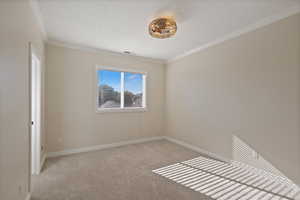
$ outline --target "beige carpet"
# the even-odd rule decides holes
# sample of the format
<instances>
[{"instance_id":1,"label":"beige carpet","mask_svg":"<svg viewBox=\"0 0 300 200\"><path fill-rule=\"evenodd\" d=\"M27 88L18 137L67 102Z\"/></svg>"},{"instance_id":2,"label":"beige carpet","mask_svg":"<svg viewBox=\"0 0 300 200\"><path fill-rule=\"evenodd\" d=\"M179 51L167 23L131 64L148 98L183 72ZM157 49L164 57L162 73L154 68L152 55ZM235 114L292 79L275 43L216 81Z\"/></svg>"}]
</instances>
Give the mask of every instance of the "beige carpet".
<instances>
[{"instance_id":1,"label":"beige carpet","mask_svg":"<svg viewBox=\"0 0 300 200\"><path fill-rule=\"evenodd\" d=\"M132 145L116 148L49 159L46 162L43 170L41 174L32 178L32 200L188 200L211 199L211 198L168 180L153 173L152 170L178 162L200 156L199 154L179 146L166 141L157 141L147 143Z\"/></svg>"}]
</instances>

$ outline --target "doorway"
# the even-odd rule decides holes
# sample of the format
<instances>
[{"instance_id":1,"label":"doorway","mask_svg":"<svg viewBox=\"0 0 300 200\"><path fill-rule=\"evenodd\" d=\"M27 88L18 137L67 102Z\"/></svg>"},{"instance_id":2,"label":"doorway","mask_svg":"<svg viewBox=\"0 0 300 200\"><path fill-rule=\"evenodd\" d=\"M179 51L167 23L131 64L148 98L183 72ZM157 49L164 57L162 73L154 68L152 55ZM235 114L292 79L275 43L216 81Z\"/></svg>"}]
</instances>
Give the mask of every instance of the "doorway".
<instances>
[{"instance_id":1,"label":"doorway","mask_svg":"<svg viewBox=\"0 0 300 200\"><path fill-rule=\"evenodd\" d=\"M41 159L41 61L36 53L36 52L32 44L30 46L30 103L31 111L30 109L31 121L31 128L30 132L31 136L30 135L31 151L31 175L35 175L40 173L41 163L40 165Z\"/></svg>"}]
</instances>

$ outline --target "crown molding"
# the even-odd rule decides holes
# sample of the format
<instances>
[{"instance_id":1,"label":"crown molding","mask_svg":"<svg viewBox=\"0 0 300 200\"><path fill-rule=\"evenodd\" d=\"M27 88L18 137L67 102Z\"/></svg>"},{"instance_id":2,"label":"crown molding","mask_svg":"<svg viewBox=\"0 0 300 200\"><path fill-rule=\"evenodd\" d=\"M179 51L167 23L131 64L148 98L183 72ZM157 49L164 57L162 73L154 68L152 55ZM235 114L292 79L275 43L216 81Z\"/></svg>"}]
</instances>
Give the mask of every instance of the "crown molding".
<instances>
[{"instance_id":1,"label":"crown molding","mask_svg":"<svg viewBox=\"0 0 300 200\"><path fill-rule=\"evenodd\" d=\"M180 59L195 53L203 50L210 47L224 42L231 39L236 38L246 33L250 32L268 25L280 20L288 17L298 13L300 12L300 6L298 6L290 9L282 13L268 17L256 23L250 25L219 38L213 41L200 46L191 50L187 51L182 54L178 55L173 58L167 60L167 64L169 64Z\"/></svg>"},{"instance_id":2,"label":"crown molding","mask_svg":"<svg viewBox=\"0 0 300 200\"><path fill-rule=\"evenodd\" d=\"M130 57L134 57L138 59L142 60L146 62L151 62L153 63L166 65L166 60L155 58L141 56L133 54L127 54L115 51L104 49L99 48L91 47L84 45L80 44L72 43L67 42L54 39L49 39L45 41L47 42L46 43L50 45L58 46L72 49L86 51L96 53L106 53Z\"/></svg>"},{"instance_id":3,"label":"crown molding","mask_svg":"<svg viewBox=\"0 0 300 200\"><path fill-rule=\"evenodd\" d=\"M216 45L224 42L231 39L236 38L242 35L273 23L282 19L286 18L295 14L300 13L300 6L294 7L279 14L268 17L256 23L247 26L243 28L236 31L230 33L211 42L204 44L193 49L187 51L172 58L168 59L162 59L147 57L131 54L129 55L115 51L105 49L90 47L86 45L71 43L54 39L49 39L43 22L43 18L37 0L29 0L34 13L37 19L42 35L44 41L49 44L65 47L73 49L88 51L93 52L106 52L126 56L130 56L143 59L143 60L161 64L167 65L180 59L188 56L195 53Z\"/></svg>"},{"instance_id":4,"label":"crown molding","mask_svg":"<svg viewBox=\"0 0 300 200\"><path fill-rule=\"evenodd\" d=\"M38 26L40 27L40 32L41 30L42 37L44 41L47 41L47 37L48 38L44 23L40 8L38 4L37 0L29 0L30 4L36 19L37 19Z\"/></svg>"}]
</instances>

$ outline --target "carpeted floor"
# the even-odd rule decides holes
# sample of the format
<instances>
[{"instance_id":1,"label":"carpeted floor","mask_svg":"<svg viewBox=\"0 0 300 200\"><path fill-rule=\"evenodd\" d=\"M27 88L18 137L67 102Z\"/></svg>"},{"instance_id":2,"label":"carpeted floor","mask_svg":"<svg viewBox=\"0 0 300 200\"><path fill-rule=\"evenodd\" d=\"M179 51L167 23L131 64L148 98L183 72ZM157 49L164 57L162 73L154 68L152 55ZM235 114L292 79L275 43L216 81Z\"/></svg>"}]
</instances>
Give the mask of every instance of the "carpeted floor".
<instances>
[{"instance_id":1,"label":"carpeted floor","mask_svg":"<svg viewBox=\"0 0 300 200\"><path fill-rule=\"evenodd\" d=\"M146 143L126 146L104 150L85 153L62 157L48 159L41 174L32 178L32 200L188 200L211 199L211 198L168 180L153 173L152 170L178 162L200 156L199 154L167 141L162 140Z\"/></svg>"}]
</instances>

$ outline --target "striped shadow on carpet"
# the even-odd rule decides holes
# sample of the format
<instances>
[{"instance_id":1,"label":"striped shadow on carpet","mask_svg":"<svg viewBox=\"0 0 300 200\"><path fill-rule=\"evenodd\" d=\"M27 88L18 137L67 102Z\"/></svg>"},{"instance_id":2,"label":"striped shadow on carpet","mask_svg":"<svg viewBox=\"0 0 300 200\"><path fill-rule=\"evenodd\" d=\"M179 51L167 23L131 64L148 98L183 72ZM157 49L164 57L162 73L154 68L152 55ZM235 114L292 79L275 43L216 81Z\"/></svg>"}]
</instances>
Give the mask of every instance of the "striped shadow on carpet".
<instances>
[{"instance_id":1,"label":"striped shadow on carpet","mask_svg":"<svg viewBox=\"0 0 300 200\"><path fill-rule=\"evenodd\" d=\"M239 199L244 200L295 200L300 198L300 188L298 187L289 180L284 178L247 165L244 165L237 162L227 163L203 157L198 157L193 159L153 170L153 172L191 189L199 192L217 200L235 200Z\"/></svg>"}]
</instances>

